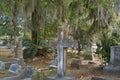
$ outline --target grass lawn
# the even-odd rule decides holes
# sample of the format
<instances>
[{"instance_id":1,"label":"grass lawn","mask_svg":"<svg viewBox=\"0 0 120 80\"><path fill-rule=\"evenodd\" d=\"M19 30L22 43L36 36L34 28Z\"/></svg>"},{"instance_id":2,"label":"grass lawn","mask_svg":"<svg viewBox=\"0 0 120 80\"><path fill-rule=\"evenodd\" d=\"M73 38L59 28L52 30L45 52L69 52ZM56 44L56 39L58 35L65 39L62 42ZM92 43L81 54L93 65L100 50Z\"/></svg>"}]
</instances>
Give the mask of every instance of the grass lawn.
<instances>
[{"instance_id":1,"label":"grass lawn","mask_svg":"<svg viewBox=\"0 0 120 80\"><path fill-rule=\"evenodd\" d=\"M13 60L14 58L14 54L11 54L11 50L9 49L0 49L0 61L7 62L9 62ZM5 67L5 68L6 69L0 70L0 78L11 76L14 76L16 74L10 74L12 73L8 72L8 70L10 66L11 65L6 64Z\"/></svg>"},{"instance_id":2,"label":"grass lawn","mask_svg":"<svg viewBox=\"0 0 120 80\"><path fill-rule=\"evenodd\" d=\"M0 71L0 78L9 77L10 76L14 76L16 74L10 74L12 73L8 72L10 65L9 64L5 64L5 69L1 70ZM11 55L0 55L0 61L8 62L13 60L13 56Z\"/></svg>"}]
</instances>

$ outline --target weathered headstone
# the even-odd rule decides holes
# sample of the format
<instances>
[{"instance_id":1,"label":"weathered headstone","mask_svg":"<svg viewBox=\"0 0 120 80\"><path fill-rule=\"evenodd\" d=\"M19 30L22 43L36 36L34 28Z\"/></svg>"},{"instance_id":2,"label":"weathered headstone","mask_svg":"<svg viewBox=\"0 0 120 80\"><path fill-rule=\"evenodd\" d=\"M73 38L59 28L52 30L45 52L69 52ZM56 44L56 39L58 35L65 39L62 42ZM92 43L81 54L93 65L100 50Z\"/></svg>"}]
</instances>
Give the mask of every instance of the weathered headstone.
<instances>
[{"instance_id":1,"label":"weathered headstone","mask_svg":"<svg viewBox=\"0 0 120 80\"><path fill-rule=\"evenodd\" d=\"M27 78L31 78L34 72L34 68L30 66L26 66L24 70L19 76L19 78L23 79Z\"/></svg>"},{"instance_id":2,"label":"weathered headstone","mask_svg":"<svg viewBox=\"0 0 120 80\"><path fill-rule=\"evenodd\" d=\"M5 69L5 63L2 61L0 61L0 70L3 69Z\"/></svg>"},{"instance_id":3,"label":"weathered headstone","mask_svg":"<svg viewBox=\"0 0 120 80\"><path fill-rule=\"evenodd\" d=\"M71 64L70 63L71 68L74 68L79 69L80 68L81 60L76 58L73 58Z\"/></svg>"},{"instance_id":4,"label":"weathered headstone","mask_svg":"<svg viewBox=\"0 0 120 80\"><path fill-rule=\"evenodd\" d=\"M12 73L17 74L20 68L20 65L16 64L11 64L9 70L8 71Z\"/></svg>"},{"instance_id":5,"label":"weathered headstone","mask_svg":"<svg viewBox=\"0 0 120 80\"><path fill-rule=\"evenodd\" d=\"M110 57L110 61L108 65L104 68L104 72L105 74L110 75L119 76L120 78L120 46L112 46L111 49Z\"/></svg>"},{"instance_id":6,"label":"weathered headstone","mask_svg":"<svg viewBox=\"0 0 120 80\"><path fill-rule=\"evenodd\" d=\"M55 77L50 77L49 80L72 80L76 79L72 77L67 77L65 76L66 64L66 55L64 50L64 46L67 47L73 46L68 44L71 44L67 41L64 41L64 36L65 38L64 33L64 28L59 28L58 34L58 38L57 51L57 58L58 62L57 67L57 76ZM67 44L67 42L68 42L68 43Z\"/></svg>"},{"instance_id":7,"label":"weathered headstone","mask_svg":"<svg viewBox=\"0 0 120 80\"><path fill-rule=\"evenodd\" d=\"M94 60L93 53L93 51L92 46L88 45L87 51L88 49L87 53L84 58L86 60Z\"/></svg>"}]
</instances>

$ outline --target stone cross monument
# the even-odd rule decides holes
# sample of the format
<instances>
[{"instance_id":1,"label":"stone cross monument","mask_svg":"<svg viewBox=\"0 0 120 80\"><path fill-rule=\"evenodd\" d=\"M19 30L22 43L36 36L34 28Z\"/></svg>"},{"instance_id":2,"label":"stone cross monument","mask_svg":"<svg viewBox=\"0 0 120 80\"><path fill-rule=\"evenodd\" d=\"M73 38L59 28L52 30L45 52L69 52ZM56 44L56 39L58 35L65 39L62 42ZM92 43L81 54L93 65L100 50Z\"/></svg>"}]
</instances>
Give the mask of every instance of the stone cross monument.
<instances>
[{"instance_id":1,"label":"stone cross monument","mask_svg":"<svg viewBox=\"0 0 120 80\"><path fill-rule=\"evenodd\" d=\"M72 42L65 40L64 39L65 35L64 37L64 28L59 28L58 31L58 38L57 51L57 58L58 62L57 67L57 76L55 77L50 77L49 80L75 80L75 78L71 77L69 77L65 76L66 64L66 53L65 55L64 47L72 47L74 45L73 42Z\"/></svg>"}]
</instances>

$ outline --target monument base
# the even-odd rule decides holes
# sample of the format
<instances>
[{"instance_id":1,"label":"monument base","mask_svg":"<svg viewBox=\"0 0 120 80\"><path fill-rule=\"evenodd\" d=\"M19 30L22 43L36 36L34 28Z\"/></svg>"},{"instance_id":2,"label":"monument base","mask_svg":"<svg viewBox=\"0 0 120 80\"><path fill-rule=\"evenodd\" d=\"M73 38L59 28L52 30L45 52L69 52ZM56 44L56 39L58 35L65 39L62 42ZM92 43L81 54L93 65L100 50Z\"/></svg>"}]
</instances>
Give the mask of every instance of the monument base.
<instances>
[{"instance_id":1,"label":"monument base","mask_svg":"<svg viewBox=\"0 0 120 80\"><path fill-rule=\"evenodd\" d=\"M108 75L112 75L115 76L120 77L120 66L113 65L109 64L111 65L106 65L108 66L104 67L104 74Z\"/></svg>"},{"instance_id":2,"label":"monument base","mask_svg":"<svg viewBox=\"0 0 120 80\"><path fill-rule=\"evenodd\" d=\"M66 77L49 77L48 80L76 80L75 77L70 77L64 76Z\"/></svg>"}]
</instances>

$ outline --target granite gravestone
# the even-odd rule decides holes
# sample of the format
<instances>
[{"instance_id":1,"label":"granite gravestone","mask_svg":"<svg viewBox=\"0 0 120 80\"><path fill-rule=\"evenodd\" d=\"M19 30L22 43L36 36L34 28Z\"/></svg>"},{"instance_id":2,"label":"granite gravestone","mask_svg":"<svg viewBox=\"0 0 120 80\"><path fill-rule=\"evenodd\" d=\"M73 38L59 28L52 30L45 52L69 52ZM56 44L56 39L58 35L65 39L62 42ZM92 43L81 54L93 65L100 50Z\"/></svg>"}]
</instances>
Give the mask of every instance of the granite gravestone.
<instances>
[{"instance_id":1,"label":"granite gravestone","mask_svg":"<svg viewBox=\"0 0 120 80\"><path fill-rule=\"evenodd\" d=\"M87 53L84 58L86 60L94 60L93 54L93 50L91 45L88 45L87 49Z\"/></svg>"},{"instance_id":2,"label":"granite gravestone","mask_svg":"<svg viewBox=\"0 0 120 80\"><path fill-rule=\"evenodd\" d=\"M34 68L30 66L26 66L24 70L19 76L20 79L31 78L34 72Z\"/></svg>"},{"instance_id":3,"label":"granite gravestone","mask_svg":"<svg viewBox=\"0 0 120 80\"><path fill-rule=\"evenodd\" d=\"M70 66L73 70L73 68L79 69L81 64L81 62L80 58L73 58L71 62Z\"/></svg>"},{"instance_id":4,"label":"granite gravestone","mask_svg":"<svg viewBox=\"0 0 120 80\"><path fill-rule=\"evenodd\" d=\"M12 73L17 74L20 69L20 65L16 64L11 64L9 70L8 71Z\"/></svg>"},{"instance_id":5,"label":"granite gravestone","mask_svg":"<svg viewBox=\"0 0 120 80\"><path fill-rule=\"evenodd\" d=\"M69 47L73 45L71 44L70 46L70 43L66 43L69 41L64 41L64 36L65 38L64 34L63 30L64 32L64 28L59 28L58 34L58 38L57 51L57 58L58 62L57 67L57 76L55 77L49 77L49 80L75 80L75 78L71 77L69 77L65 76L65 72L66 66L65 67L66 63L66 54L64 50L64 47Z\"/></svg>"},{"instance_id":6,"label":"granite gravestone","mask_svg":"<svg viewBox=\"0 0 120 80\"><path fill-rule=\"evenodd\" d=\"M22 44L22 40L21 42L16 44L15 54L15 58L14 59L11 63L10 67L8 71L12 73L17 74L20 69L21 66L19 66L25 64L23 59L23 55Z\"/></svg>"},{"instance_id":7,"label":"granite gravestone","mask_svg":"<svg viewBox=\"0 0 120 80\"><path fill-rule=\"evenodd\" d=\"M0 61L0 70L5 69L5 63L2 61Z\"/></svg>"},{"instance_id":8,"label":"granite gravestone","mask_svg":"<svg viewBox=\"0 0 120 80\"><path fill-rule=\"evenodd\" d=\"M110 61L108 65L104 68L104 72L105 74L110 75L119 76L120 78L120 46L112 46L111 49L110 57Z\"/></svg>"}]
</instances>

